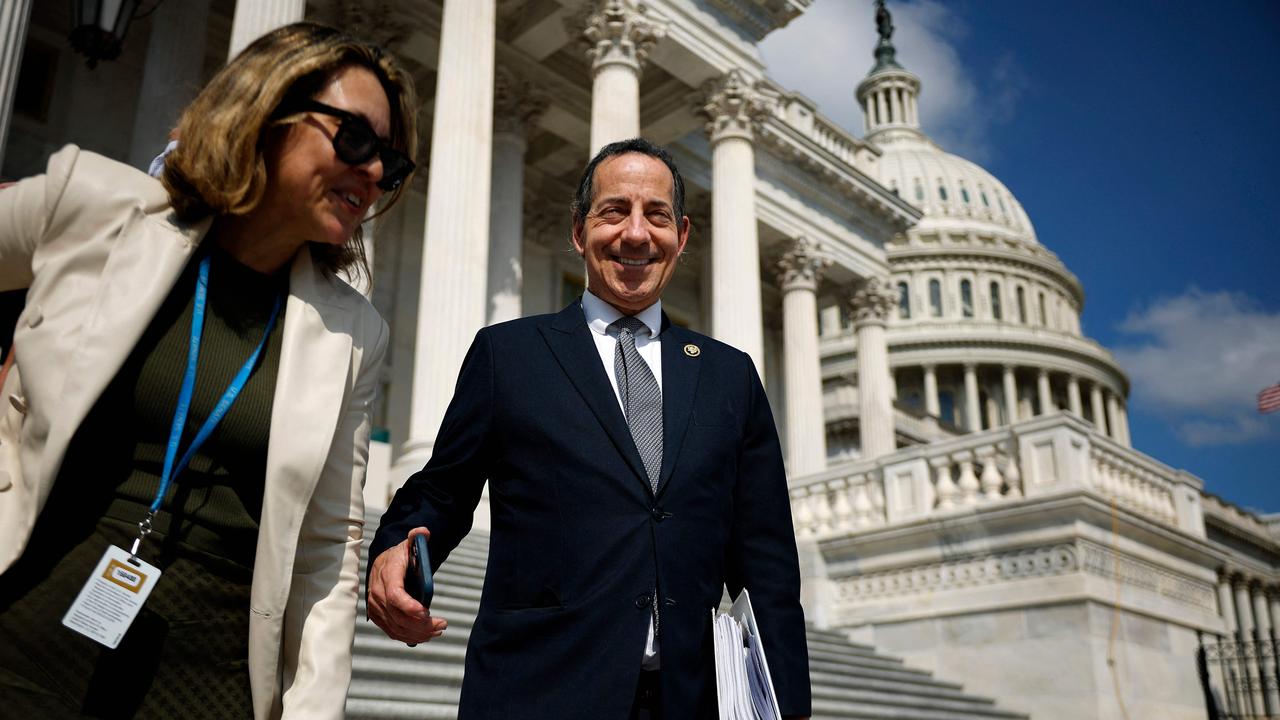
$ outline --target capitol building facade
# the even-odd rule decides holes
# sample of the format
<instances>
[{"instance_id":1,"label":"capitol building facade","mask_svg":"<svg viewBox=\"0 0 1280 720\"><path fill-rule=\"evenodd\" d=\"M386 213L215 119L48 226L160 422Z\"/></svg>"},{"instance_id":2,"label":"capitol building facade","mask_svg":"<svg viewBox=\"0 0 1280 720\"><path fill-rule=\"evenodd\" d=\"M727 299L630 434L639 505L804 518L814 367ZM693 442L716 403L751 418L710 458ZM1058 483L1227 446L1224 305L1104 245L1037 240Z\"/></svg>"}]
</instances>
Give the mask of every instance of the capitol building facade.
<instances>
[{"instance_id":1,"label":"capitol building facade","mask_svg":"<svg viewBox=\"0 0 1280 720\"><path fill-rule=\"evenodd\" d=\"M772 80L757 43L807 10L808 0L168 0L129 29L120 57L90 70L68 45L69 4L14 0L0 12L0 135L5 179L40 173L49 154L68 141L142 167L161 149L180 108L221 63L264 31L302 18L335 24L392 49L414 75L422 99L420 171L404 201L371 229L373 277L357 279L392 327L365 500L372 516L428 457L471 336L483 325L559 309L582 292L585 270L570 245L568 201L585 161L605 143L639 134L669 147L686 178L694 235L662 305L672 320L746 350L765 382L783 442L802 567L806 614L815 631L894 658L896 663L995 702L991 715L968 714L941 695L891 717L1204 718L1207 701L1260 716L1280 714L1274 639L1280 632L1280 526L1212 495L1214 481L1173 468L1131 446L1127 410L1129 379L1112 354L1080 330L1086 288L1037 236L1032 219L999 178L931 141L918 116L930 94L892 45L891 19L867 2L866 25L848 31L881 35L869 72L848 87L866 122L859 137L834 124L812 101ZM462 655L445 647L418 672L386 669L422 658L359 636L351 716L449 717L449 694L395 689L437 683L456 689ZM815 717L880 717L848 709L886 703L905 686L887 674L855 687L830 668L815 695ZM1196 656L1207 651L1207 694Z\"/></svg>"}]
</instances>

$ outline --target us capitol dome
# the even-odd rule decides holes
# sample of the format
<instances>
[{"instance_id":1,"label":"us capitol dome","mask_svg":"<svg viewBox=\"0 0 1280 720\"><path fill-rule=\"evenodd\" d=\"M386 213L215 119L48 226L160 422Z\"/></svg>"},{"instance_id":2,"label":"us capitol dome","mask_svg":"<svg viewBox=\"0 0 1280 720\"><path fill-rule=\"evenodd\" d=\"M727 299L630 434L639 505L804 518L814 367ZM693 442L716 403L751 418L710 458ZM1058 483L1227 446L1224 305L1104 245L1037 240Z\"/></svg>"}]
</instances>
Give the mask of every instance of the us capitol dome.
<instances>
[{"instance_id":1,"label":"us capitol dome","mask_svg":"<svg viewBox=\"0 0 1280 720\"><path fill-rule=\"evenodd\" d=\"M1080 319L1085 297L1082 285L1055 254L1039 242L1032 221L1018 200L1001 181L977 164L945 151L922 131L919 120L920 79L897 62L890 20L885 15L872 69L855 90L864 115L866 140L880 151L872 172L878 181L924 212L920 222L887 243L890 288L898 306L888 322L887 339L896 401L897 445L904 446L997 427L1063 409L1084 418L1119 444L1130 445L1125 403L1130 382L1110 352L1083 334ZM824 337L824 367L828 412L829 458L858 457L854 383L845 383L856 348L845 317L846 331Z\"/></svg>"}]
</instances>

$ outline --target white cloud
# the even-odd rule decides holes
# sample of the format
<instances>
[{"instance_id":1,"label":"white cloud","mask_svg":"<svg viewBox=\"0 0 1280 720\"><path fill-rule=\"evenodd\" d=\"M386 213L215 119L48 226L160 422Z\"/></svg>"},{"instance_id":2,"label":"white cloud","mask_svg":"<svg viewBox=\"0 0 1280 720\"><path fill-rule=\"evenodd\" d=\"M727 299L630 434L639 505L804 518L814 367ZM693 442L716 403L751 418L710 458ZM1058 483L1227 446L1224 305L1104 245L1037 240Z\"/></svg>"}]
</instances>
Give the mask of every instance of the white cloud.
<instances>
[{"instance_id":1,"label":"white cloud","mask_svg":"<svg viewBox=\"0 0 1280 720\"><path fill-rule=\"evenodd\" d=\"M889 3L895 28L893 39L899 63L922 79L920 110L923 129L947 150L980 162L990 156L993 127L1010 118L1024 84L1023 75L1012 56L1004 56L994 67L980 70L965 62L957 48L969 32L964 19L936 0ZM770 76L787 88L798 90L818 103L820 111L856 135L862 136L863 119L853 92L874 63L873 50L877 40L872 3L841 0L817 0L804 15L766 38L760 45Z\"/></svg>"},{"instance_id":2,"label":"white cloud","mask_svg":"<svg viewBox=\"0 0 1280 720\"><path fill-rule=\"evenodd\" d=\"M1117 349L1114 354L1131 377L1134 400L1167 417L1180 438L1194 446L1240 443L1280 435L1280 416L1261 417L1256 412L1257 391L1280 380L1280 312L1269 312L1242 293L1221 292L1207 293L1192 287L1180 296L1161 299L1129 315L1120 326L1121 331L1136 336L1133 342Z\"/></svg>"}]
</instances>

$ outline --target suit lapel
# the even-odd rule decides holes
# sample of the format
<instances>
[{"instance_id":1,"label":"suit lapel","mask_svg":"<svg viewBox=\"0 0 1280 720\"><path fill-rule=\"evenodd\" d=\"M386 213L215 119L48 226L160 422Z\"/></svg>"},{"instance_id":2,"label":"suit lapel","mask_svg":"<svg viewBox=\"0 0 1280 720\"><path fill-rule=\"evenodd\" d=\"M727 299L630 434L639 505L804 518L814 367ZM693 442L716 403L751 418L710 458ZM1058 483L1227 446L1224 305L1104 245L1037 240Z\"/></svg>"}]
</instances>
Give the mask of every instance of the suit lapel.
<instances>
[{"instance_id":1,"label":"suit lapel","mask_svg":"<svg viewBox=\"0 0 1280 720\"><path fill-rule=\"evenodd\" d=\"M74 433L136 345L211 224L208 220L191 226L177 227L147 216L141 209L135 208L132 215L121 229L117 242L103 266L100 286L92 300L92 310L79 343L69 363L62 395L64 404L46 442L43 467L44 487L51 486L53 474L61 467L63 456Z\"/></svg>"},{"instance_id":2,"label":"suit lapel","mask_svg":"<svg viewBox=\"0 0 1280 720\"><path fill-rule=\"evenodd\" d=\"M614 391L605 372L590 329L587 325L579 302L575 301L557 315L550 326L540 328L545 340L566 374L611 439L618 451L625 459L646 490L650 490L649 480Z\"/></svg>"},{"instance_id":3,"label":"suit lapel","mask_svg":"<svg viewBox=\"0 0 1280 720\"><path fill-rule=\"evenodd\" d=\"M347 396L352 360L352 320L350 311L340 304L326 279L315 269L306 245L299 252L291 268L289 294L285 308L281 355L272 408L263 505L256 561L259 568L290 568L293 562L296 540L302 517L322 473ZM282 609L289 588L289 576L272 577L280 583L268 589L257 577L268 573L255 573L253 607Z\"/></svg>"},{"instance_id":4,"label":"suit lapel","mask_svg":"<svg viewBox=\"0 0 1280 720\"><path fill-rule=\"evenodd\" d=\"M663 385L663 459L657 494L661 494L667 486L680 453L691 413L693 401L697 388L701 363L698 354L691 354L685 350L691 338L684 329L672 325L664 312L661 354Z\"/></svg>"}]
</instances>

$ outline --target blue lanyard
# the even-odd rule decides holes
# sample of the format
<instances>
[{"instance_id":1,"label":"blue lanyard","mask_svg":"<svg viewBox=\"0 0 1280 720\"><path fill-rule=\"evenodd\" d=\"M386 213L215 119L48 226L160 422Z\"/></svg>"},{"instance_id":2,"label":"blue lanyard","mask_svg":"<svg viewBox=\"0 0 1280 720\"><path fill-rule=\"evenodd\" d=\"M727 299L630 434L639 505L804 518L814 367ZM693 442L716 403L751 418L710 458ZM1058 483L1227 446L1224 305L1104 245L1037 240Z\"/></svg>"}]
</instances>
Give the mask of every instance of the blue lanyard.
<instances>
[{"instance_id":1,"label":"blue lanyard","mask_svg":"<svg viewBox=\"0 0 1280 720\"><path fill-rule=\"evenodd\" d=\"M144 520L139 523L140 533L133 545L131 556L135 557L140 543L151 531L151 525L175 476L181 473L223 418L244 387L263 350L276 322L281 305L282 294L277 296L262 337L254 351L233 379L212 412L198 431L187 449L175 463L194 391L201 338L207 303L210 256L206 255L200 262L196 286L187 364L170 432L162 474L157 494Z\"/></svg>"}]
</instances>

